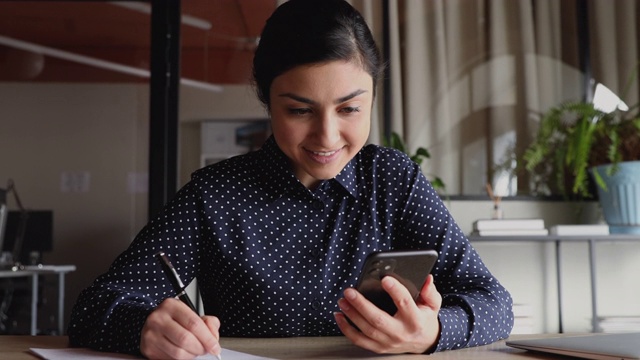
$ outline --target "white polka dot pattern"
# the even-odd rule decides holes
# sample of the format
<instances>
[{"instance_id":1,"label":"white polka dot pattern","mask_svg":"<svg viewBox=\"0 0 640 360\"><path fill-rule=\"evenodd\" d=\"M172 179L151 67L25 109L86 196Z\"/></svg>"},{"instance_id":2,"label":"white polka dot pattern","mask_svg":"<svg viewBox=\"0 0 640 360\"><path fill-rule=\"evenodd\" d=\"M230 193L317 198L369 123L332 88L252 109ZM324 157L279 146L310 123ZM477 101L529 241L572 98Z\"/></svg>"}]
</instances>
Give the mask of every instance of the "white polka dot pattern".
<instances>
[{"instance_id":1,"label":"white polka dot pattern","mask_svg":"<svg viewBox=\"0 0 640 360\"><path fill-rule=\"evenodd\" d=\"M314 191L307 190L292 174L285 156L270 137L261 150L224 161L195 172L192 181L184 187L159 215L142 230L128 249L119 256L108 271L82 292L73 310L68 331L72 345L139 354L140 333L146 317L162 300L175 294L152 255L161 250L168 254L186 284L197 276L206 313L221 318L221 336L270 337L340 335L332 315L343 290L354 285L363 260L372 251L392 249L436 249L440 255L433 272L437 288L443 296L443 306L439 314L442 329L437 351L484 344L507 337L513 324L510 295L489 272L418 167L403 152L372 145L367 146L333 179L325 181Z\"/></svg>"}]
</instances>

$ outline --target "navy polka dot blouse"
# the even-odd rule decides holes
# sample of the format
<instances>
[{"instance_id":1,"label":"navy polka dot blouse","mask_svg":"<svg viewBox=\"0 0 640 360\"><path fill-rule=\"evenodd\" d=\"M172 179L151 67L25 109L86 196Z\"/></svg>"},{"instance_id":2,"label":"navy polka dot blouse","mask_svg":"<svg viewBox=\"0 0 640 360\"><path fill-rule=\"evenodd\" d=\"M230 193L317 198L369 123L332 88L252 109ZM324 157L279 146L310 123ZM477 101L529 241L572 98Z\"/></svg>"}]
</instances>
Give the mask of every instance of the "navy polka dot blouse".
<instances>
[{"instance_id":1,"label":"navy polka dot blouse","mask_svg":"<svg viewBox=\"0 0 640 360\"><path fill-rule=\"evenodd\" d=\"M165 209L140 232L128 249L117 258L108 271L81 293L73 309L68 332L72 346L86 346L101 350L139 354L140 333L146 318L163 299L176 295L153 255L160 250L167 253L185 283L197 278L206 314L217 316L221 320L220 336L271 337L341 335L332 314L338 310L337 302L345 288L354 286L365 257L373 251L393 249L436 249L440 255L433 272L436 286L444 298L439 317L442 329L436 351L486 344L507 337L513 325L512 302L510 295L488 270L457 225L417 165L401 152L369 144L333 179L324 181L312 192L296 179L289 167L287 159L271 137L260 150L215 164L197 171Z\"/></svg>"}]
</instances>

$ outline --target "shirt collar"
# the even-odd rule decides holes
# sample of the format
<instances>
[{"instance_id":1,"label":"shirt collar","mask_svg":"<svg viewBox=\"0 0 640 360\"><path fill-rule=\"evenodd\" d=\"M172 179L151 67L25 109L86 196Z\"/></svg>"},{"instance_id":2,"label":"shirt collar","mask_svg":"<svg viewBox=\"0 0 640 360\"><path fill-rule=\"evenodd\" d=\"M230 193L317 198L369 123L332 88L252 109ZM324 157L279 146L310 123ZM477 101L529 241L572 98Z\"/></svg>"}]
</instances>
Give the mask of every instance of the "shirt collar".
<instances>
[{"instance_id":1,"label":"shirt collar","mask_svg":"<svg viewBox=\"0 0 640 360\"><path fill-rule=\"evenodd\" d=\"M263 175L264 187L274 200L281 197L285 192L294 191L307 190L295 176L291 169L290 160L282 151L278 146L273 136L270 136L265 142L260 150L263 154L258 165ZM337 183L353 197L357 196L356 165L359 161L360 153L358 153L338 174L335 178L328 181Z\"/></svg>"},{"instance_id":2,"label":"shirt collar","mask_svg":"<svg viewBox=\"0 0 640 360\"><path fill-rule=\"evenodd\" d=\"M276 143L274 137L270 136L265 142L259 151L261 152L257 165L263 180L263 187L268 195L274 200L280 198L285 192L302 185L297 179L291 170L289 159L281 150Z\"/></svg>"},{"instance_id":3,"label":"shirt collar","mask_svg":"<svg viewBox=\"0 0 640 360\"><path fill-rule=\"evenodd\" d=\"M354 199L357 195L358 188L357 187L357 175L356 166L359 162L362 149L338 174L335 178L335 181L343 187Z\"/></svg>"}]
</instances>

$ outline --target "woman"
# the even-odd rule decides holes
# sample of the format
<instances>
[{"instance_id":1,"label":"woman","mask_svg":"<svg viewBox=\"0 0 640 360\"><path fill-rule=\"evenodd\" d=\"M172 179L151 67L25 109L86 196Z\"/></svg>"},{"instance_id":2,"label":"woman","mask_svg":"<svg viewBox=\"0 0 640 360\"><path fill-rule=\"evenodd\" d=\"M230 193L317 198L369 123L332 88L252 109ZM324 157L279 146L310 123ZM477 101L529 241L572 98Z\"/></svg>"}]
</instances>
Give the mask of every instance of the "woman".
<instances>
[{"instance_id":1,"label":"woman","mask_svg":"<svg viewBox=\"0 0 640 360\"><path fill-rule=\"evenodd\" d=\"M359 346L380 353L421 353L485 344L507 337L513 324L510 295L486 268L416 164L401 152L364 143L368 139L375 86L382 68L380 56L367 25L359 13L342 0L292 0L281 5L267 21L254 57L254 77L258 95L270 115L273 133L260 150L198 170L159 216L151 221L105 273L81 294L72 313L69 335L72 345L140 354L150 358L189 358L206 353L219 354L218 336L262 337L344 335ZM392 249L435 249L441 255L415 303L405 287L389 276L381 282L399 308L394 317L375 307L353 288L364 258L371 252ZM173 298L175 294L152 256L159 251L167 252L186 284L197 276L206 315L199 318L188 306Z\"/></svg>"}]
</instances>

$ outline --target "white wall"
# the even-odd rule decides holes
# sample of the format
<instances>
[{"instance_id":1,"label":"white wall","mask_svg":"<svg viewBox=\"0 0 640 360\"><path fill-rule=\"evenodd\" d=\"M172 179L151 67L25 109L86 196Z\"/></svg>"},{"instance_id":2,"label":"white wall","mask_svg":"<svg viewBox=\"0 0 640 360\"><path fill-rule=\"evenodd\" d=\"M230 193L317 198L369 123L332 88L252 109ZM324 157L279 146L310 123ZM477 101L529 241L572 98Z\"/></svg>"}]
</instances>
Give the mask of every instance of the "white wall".
<instances>
[{"instance_id":1,"label":"white wall","mask_svg":"<svg viewBox=\"0 0 640 360\"><path fill-rule=\"evenodd\" d=\"M130 240L146 220L146 194L133 191L128 182L130 176L146 172L147 150L146 142L148 123L148 86L130 85L45 84L0 83L0 187L5 187L7 179L13 179L23 205L29 209L52 209L54 216L54 251L45 255L46 262L53 264L75 264L78 270L67 277L67 309L69 309L81 289L86 286L101 272L105 271L115 256L129 244ZM86 174L85 188L69 189L62 178L65 173L69 175ZM55 292L47 294L49 302L54 304L57 300ZM17 209L11 195L8 204L11 209Z\"/></svg>"},{"instance_id":2,"label":"white wall","mask_svg":"<svg viewBox=\"0 0 640 360\"><path fill-rule=\"evenodd\" d=\"M54 211L54 250L44 255L45 262L51 264L76 264L77 271L67 276L66 317L80 291L107 269L116 256L125 249L147 220L148 133L149 95L147 84L122 84L0 83L0 187L4 189L8 179L13 179L24 206L30 209L49 209ZM180 137L180 186L187 181L191 172L199 166L200 142L199 120L221 117L226 119L264 117L264 111L248 86L228 86L221 94L185 87L181 88ZM86 190L65 191L62 177L65 173L72 176L81 175L88 181ZM51 304L58 300L56 292L47 294ZM8 203L10 210L16 210L15 202L11 196ZM44 323L43 328L55 323L54 319Z\"/></svg>"}]
</instances>

